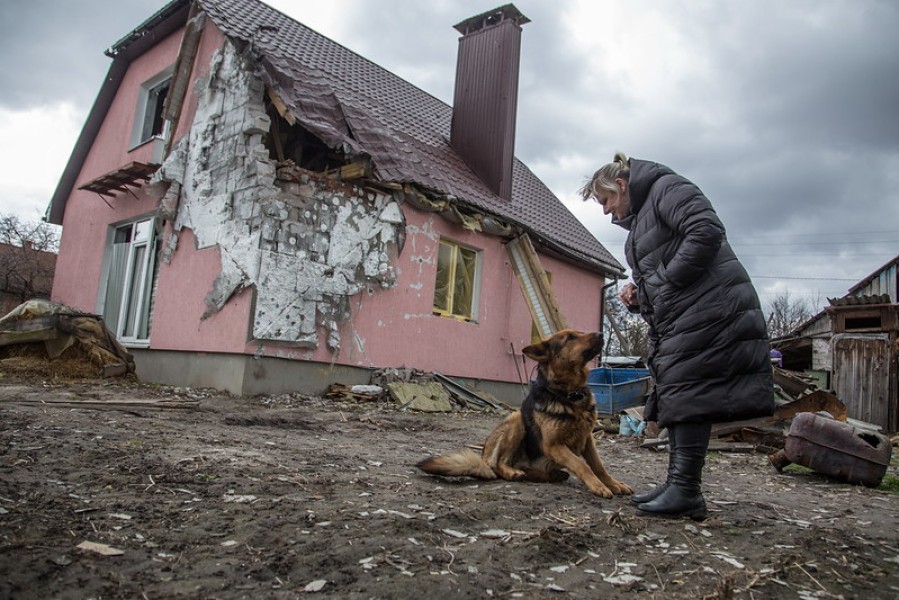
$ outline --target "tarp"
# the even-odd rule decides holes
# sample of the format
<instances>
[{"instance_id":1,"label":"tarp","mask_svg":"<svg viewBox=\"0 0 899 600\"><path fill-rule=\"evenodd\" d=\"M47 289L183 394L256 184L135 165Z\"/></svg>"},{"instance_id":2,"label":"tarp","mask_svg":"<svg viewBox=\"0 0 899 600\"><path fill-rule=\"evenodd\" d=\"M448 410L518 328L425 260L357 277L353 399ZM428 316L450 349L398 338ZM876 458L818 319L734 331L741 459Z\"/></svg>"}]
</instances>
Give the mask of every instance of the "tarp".
<instances>
[{"instance_id":1,"label":"tarp","mask_svg":"<svg viewBox=\"0 0 899 600\"><path fill-rule=\"evenodd\" d=\"M105 326L102 317L82 312L61 304L36 299L25 302L0 319L0 371L32 371L38 375L78 377L105 377L126 375L134 373L135 367L133 356L115 338Z\"/></svg>"}]
</instances>

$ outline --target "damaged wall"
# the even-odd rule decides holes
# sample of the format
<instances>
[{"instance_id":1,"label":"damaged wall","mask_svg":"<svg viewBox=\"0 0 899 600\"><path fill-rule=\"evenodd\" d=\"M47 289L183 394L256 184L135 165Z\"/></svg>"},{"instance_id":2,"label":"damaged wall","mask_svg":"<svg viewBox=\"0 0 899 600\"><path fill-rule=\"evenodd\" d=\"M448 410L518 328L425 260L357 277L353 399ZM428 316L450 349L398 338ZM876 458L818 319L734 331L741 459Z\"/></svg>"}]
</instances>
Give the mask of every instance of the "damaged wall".
<instances>
[{"instance_id":1,"label":"damaged wall","mask_svg":"<svg viewBox=\"0 0 899 600\"><path fill-rule=\"evenodd\" d=\"M340 350L339 324L351 317L348 299L370 285L391 287L396 283L392 262L404 223L401 209L391 197L316 178L311 173L288 168L278 172L263 141L271 124L264 105L264 85L251 69L251 59L238 53L230 42L226 42L210 63L209 75L197 81L195 92L198 102L190 133L179 140L151 183L160 197L160 216L174 221L172 234L164 242L163 261L175 261L179 233L185 228L192 229L199 249L219 246L222 268L206 298L206 317L220 310L233 294L252 285L257 290L252 332L253 339L288 343L317 348L319 327L326 332L329 349Z\"/></svg>"},{"instance_id":2,"label":"damaged wall","mask_svg":"<svg viewBox=\"0 0 899 600\"><path fill-rule=\"evenodd\" d=\"M53 299L95 313L109 237L117 225L160 211L171 219L161 232L168 263L160 261L148 350L136 354L139 374L149 381L218 387L238 393L298 388L298 380L342 373L341 367L408 367L485 381L525 382L531 375L519 352L530 341L531 319L502 243L509 232L489 217L475 227L452 217L453 205L420 206L409 194L391 197L346 186L316 173L275 168L262 144L269 126L263 108L263 90L221 32L207 21L183 112L174 137L179 143L149 196L144 189L103 200L93 193L75 189L68 200ZM91 149L78 185L133 161L148 161L150 145L127 149L123 140L132 129L139 86L175 61L181 36L178 32L133 62ZM445 238L477 250L484 259L477 322L462 322L432 314L439 240ZM602 280L561 260L541 255L571 325L584 329L597 328ZM263 357L288 359L287 366ZM304 370L291 362L310 361ZM253 340L254 330L268 338ZM338 321L351 312L350 321Z\"/></svg>"}]
</instances>

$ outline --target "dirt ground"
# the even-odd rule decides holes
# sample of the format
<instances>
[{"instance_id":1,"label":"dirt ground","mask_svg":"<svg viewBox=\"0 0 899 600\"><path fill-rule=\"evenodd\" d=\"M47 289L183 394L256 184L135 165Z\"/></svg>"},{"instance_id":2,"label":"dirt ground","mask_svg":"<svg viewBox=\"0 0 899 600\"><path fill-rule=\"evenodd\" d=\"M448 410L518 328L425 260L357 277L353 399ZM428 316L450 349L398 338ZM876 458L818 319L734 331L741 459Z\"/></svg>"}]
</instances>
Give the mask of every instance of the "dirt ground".
<instances>
[{"instance_id":1,"label":"dirt ground","mask_svg":"<svg viewBox=\"0 0 899 600\"><path fill-rule=\"evenodd\" d=\"M835 482L805 471L776 472L762 453L710 453L703 487L712 512L705 522L638 517L626 498L596 499L574 478L559 484L445 481L420 474L413 465L427 455L481 442L502 415L473 412L434 414L404 412L387 403L336 401L292 395L239 398L213 392L122 383L43 384L0 379L0 598L293 598L303 595L346 598L853 598L899 598L899 496L884 488L872 489ZM662 478L668 455L638 447L641 440L598 432L600 452L611 472L641 491Z\"/></svg>"}]
</instances>

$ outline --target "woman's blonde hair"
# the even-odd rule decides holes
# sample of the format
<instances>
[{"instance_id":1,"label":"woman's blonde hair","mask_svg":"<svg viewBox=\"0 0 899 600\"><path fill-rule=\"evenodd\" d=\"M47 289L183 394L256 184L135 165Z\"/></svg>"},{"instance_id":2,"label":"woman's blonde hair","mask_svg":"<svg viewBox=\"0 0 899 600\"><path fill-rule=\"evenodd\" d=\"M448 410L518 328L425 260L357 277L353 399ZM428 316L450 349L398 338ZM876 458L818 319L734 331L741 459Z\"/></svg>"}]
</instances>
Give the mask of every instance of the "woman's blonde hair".
<instances>
[{"instance_id":1,"label":"woman's blonde hair","mask_svg":"<svg viewBox=\"0 0 899 600\"><path fill-rule=\"evenodd\" d=\"M609 193L619 193L621 188L614 181L619 178L629 181L630 168L629 159L623 152L617 151L612 162L605 165L596 171L586 184L582 187L579 193L584 200L588 200L596 196L598 190L603 190Z\"/></svg>"}]
</instances>

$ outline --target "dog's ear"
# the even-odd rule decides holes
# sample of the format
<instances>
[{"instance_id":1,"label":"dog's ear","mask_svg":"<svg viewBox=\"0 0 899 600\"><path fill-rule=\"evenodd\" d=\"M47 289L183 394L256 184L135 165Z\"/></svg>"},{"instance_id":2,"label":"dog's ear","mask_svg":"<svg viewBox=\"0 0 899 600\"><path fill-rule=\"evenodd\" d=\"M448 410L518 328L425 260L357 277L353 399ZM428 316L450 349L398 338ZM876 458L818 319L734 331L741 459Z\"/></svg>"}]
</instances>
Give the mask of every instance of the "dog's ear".
<instances>
[{"instance_id":1,"label":"dog's ear","mask_svg":"<svg viewBox=\"0 0 899 600\"><path fill-rule=\"evenodd\" d=\"M521 352L526 356L538 362L544 362L548 360L550 356L549 348L549 344L546 340L541 342L524 347Z\"/></svg>"}]
</instances>

